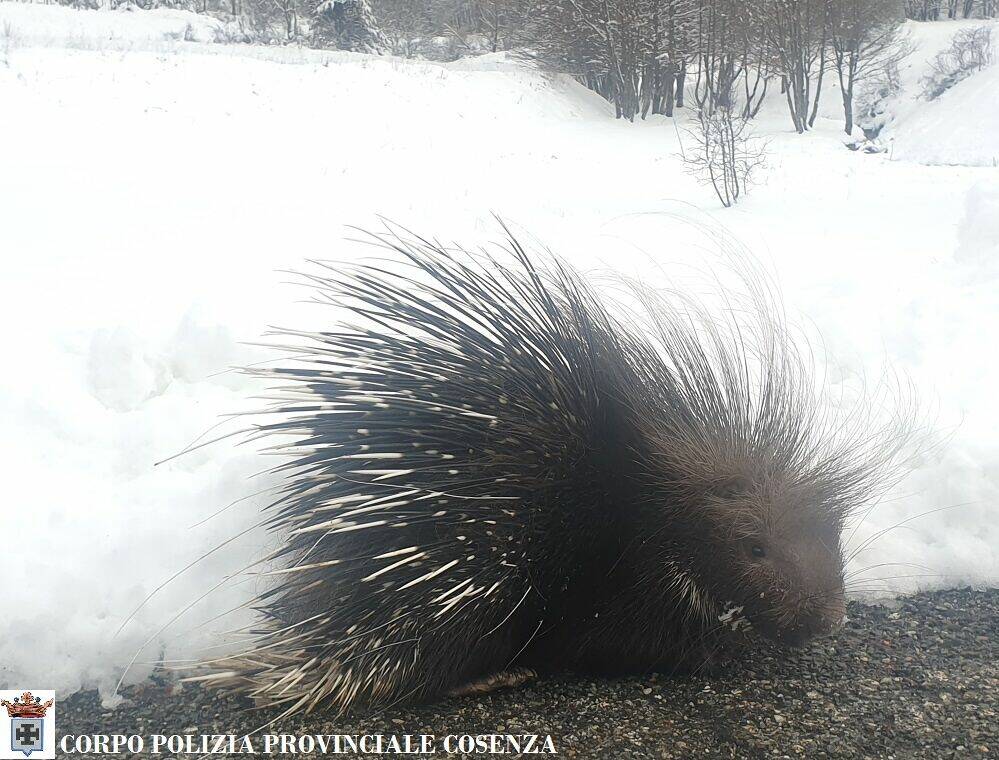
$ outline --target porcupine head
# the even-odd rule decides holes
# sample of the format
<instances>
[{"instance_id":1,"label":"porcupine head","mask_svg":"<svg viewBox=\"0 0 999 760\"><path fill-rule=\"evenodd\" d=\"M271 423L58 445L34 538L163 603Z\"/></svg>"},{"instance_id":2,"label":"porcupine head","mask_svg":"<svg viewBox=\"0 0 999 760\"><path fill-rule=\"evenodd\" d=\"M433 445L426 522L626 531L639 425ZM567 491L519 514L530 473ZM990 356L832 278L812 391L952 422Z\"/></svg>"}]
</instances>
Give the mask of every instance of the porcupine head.
<instances>
[{"instance_id":1,"label":"porcupine head","mask_svg":"<svg viewBox=\"0 0 999 760\"><path fill-rule=\"evenodd\" d=\"M858 507L881 493L891 483L895 458L904 438L896 420L880 426L859 407L846 414L830 412L815 385L812 369L764 296L755 292L738 325L707 314L699 305L677 310L661 296L646 294L644 306L654 323L658 350L628 406L645 412L633 424L642 434L638 494L641 533L653 537L644 550L667 569L664 575L675 589L688 585L690 607L727 629L751 629L783 645L800 646L812 637L834 631L845 619L843 532Z\"/></svg>"},{"instance_id":2,"label":"porcupine head","mask_svg":"<svg viewBox=\"0 0 999 760\"><path fill-rule=\"evenodd\" d=\"M608 463L602 481L610 484L613 519L605 516L588 552L598 556L604 547L606 568L586 580L571 606L583 611L568 626L591 630L576 637L577 661L601 671L700 668L710 660L728 631L754 632L783 645L800 646L813 637L834 631L845 618L843 531L860 505L878 496L892 482L897 454L906 437L898 420L880 421L867 417L862 404L843 410L830 410L814 378L814 369L779 317L760 280L744 275L748 297L724 316L679 292L658 292L631 282L648 322L644 329L614 323L610 332L638 336L618 343L599 374L608 401L604 411L605 450L594 457Z\"/></svg>"},{"instance_id":3,"label":"porcupine head","mask_svg":"<svg viewBox=\"0 0 999 760\"><path fill-rule=\"evenodd\" d=\"M685 547L677 550L687 553L687 562L715 603L719 623L734 630L752 627L756 632L779 643L798 647L814 636L834 631L845 618L844 562L841 544L844 516L834 509L824 509L818 487L786 473L768 472L759 461L709 471L710 476L695 490L699 505L685 516L693 522Z\"/></svg>"}]
</instances>

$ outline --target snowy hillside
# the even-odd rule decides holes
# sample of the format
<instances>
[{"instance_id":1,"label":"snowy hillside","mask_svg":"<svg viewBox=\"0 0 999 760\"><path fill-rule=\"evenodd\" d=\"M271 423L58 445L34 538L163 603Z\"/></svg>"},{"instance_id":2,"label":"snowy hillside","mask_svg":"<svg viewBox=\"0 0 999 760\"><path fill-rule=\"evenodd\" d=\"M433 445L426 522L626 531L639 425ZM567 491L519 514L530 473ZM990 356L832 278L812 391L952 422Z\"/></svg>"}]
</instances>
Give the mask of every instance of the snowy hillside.
<instances>
[{"instance_id":1,"label":"snowy hillside","mask_svg":"<svg viewBox=\"0 0 999 760\"><path fill-rule=\"evenodd\" d=\"M662 268L675 277L717 263L719 237L729 236L761 259L780 281L790 313L815 328L834 358L833 383L878 376L886 362L913 380L941 443L917 461L910 477L867 520L852 545L902 520L936 510L887 535L858 557L856 566L913 562L869 574L899 576L875 586L894 591L963 584L999 584L999 413L995 340L999 295L999 170L986 158L999 155L999 67L981 72L930 104L904 89L886 136L894 152L870 156L845 150L836 90L828 90L816 131L793 135L781 96L774 94L758 120L772 152L764 180L736 209L722 210L711 192L682 171L676 125L661 117L636 125L614 120L611 106L569 80L542 76L498 55L444 65L340 53L214 44L213 22L180 12L91 12L0 2L0 145L0 251L4 264L4 349L0 379L4 560L0 630L0 684L111 688L140 645L139 663L191 656L239 618L212 619L248 598L256 581L244 578L198 600L260 553L268 538L251 530L163 588L115 635L130 613L166 579L259 519L268 477L251 477L273 462L223 441L157 466L196 439L211 440L239 422L209 430L225 414L253 407L251 386L226 368L270 356L251 346L271 324L320 329L329 321L281 271L303 267L308 258L350 258L370 251L347 241L349 225L374 226L380 214L425 234L475 245L500 239L491 211L585 270L604 265L646 277ZM948 23L914 29L922 36L905 75L910 83L947 39ZM149 672L138 665L129 681Z\"/></svg>"},{"instance_id":2,"label":"snowy hillside","mask_svg":"<svg viewBox=\"0 0 999 760\"><path fill-rule=\"evenodd\" d=\"M925 103L907 119L899 124L894 139L894 158L912 160L931 165L953 165L999 167L999 66L992 65L976 75L958 84L939 98L929 103Z\"/></svg>"},{"instance_id":3,"label":"snowy hillside","mask_svg":"<svg viewBox=\"0 0 999 760\"><path fill-rule=\"evenodd\" d=\"M892 158L931 165L953 165L999 167L999 65L992 65L961 82L935 100L929 102L918 96L922 88L920 80L926 73L928 61L948 44L953 35L960 30L974 28L991 22L973 21L952 21L927 24L909 23L909 36L915 49L901 72L902 90L889 106L894 115L886 134L892 143ZM993 30L993 38L999 38L999 31Z\"/></svg>"}]
</instances>

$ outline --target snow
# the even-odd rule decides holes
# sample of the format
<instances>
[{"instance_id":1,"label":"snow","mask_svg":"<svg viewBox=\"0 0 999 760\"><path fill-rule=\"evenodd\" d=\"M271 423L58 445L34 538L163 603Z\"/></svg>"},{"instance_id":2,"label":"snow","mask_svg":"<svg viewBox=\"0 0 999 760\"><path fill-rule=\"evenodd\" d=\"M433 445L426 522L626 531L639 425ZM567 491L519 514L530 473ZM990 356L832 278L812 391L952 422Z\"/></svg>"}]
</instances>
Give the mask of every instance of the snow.
<instances>
[{"instance_id":1,"label":"snow","mask_svg":"<svg viewBox=\"0 0 999 760\"><path fill-rule=\"evenodd\" d=\"M866 155L845 150L837 94L830 86L813 133L794 135L779 94L765 104L756 129L770 140L770 165L762 184L730 211L680 168L677 128L665 118L632 125L616 121L609 105L572 82L530 71L500 54L443 64L296 49L202 44L185 30L214 28L210 20L178 12L101 12L0 2L0 98L13 118L0 121L0 251L4 264L4 348L0 379L0 460L6 490L0 525L5 547L0 628L0 687L42 682L63 692L99 685L107 696L135 653L127 681L142 679L156 660L194 657L244 618L216 615L249 599L258 583L241 572L272 540L253 527L273 482L259 473L272 463L252 448L222 441L171 459L195 440L209 441L243 424L224 415L254 408L255 386L226 368L271 357L253 344L272 325L322 329L330 320L285 273L313 258L351 258L371 251L349 241L349 225L376 226L380 214L423 233L476 246L501 238L490 212L500 212L527 241L547 245L586 271L603 265L648 278L663 270L679 280L716 264L720 245L745 247L779 278L789 312L821 334L835 388L880 375L885 364L916 386L935 444L912 462L912 472L852 537L853 546L906 519L857 557L854 567L911 562L867 574L899 576L865 588L901 593L928 587L999 584L999 405L995 404L999 170L978 160L997 131L999 111L985 112L996 71L983 71L929 105L909 86L897 97L886 135L894 154ZM926 25L906 77L914 82L931 54L946 45L948 24ZM949 97L971 126L963 133L944 119ZM147 596L192 562L193 568L173 579L129 617Z\"/></svg>"},{"instance_id":2,"label":"snow","mask_svg":"<svg viewBox=\"0 0 999 760\"><path fill-rule=\"evenodd\" d=\"M920 97L922 90L921 78L927 71L926 64L939 52L949 47L954 34L961 30L985 25L993 27L993 40L999 46L999 25L994 21L961 20L935 23L909 23L909 35L914 51L901 71L901 91L889 107L895 119L884 135L892 145L892 158L932 165L999 166L999 64L994 63L957 84L932 102Z\"/></svg>"},{"instance_id":3,"label":"snow","mask_svg":"<svg viewBox=\"0 0 999 760\"><path fill-rule=\"evenodd\" d=\"M934 101L924 104L923 108L899 128L895 136L894 157L932 165L953 165L999 167L999 65L993 64L957 84Z\"/></svg>"},{"instance_id":4,"label":"snow","mask_svg":"<svg viewBox=\"0 0 999 760\"><path fill-rule=\"evenodd\" d=\"M30 45L51 45L87 49L103 49L147 47L154 43L184 40L196 42L213 42L222 40L224 25L215 19L188 11L161 8L144 12L128 4L115 11L97 10L76 10L57 5L38 5L26 3L4 3L2 20L12 28L17 44Z\"/></svg>"},{"instance_id":5,"label":"snow","mask_svg":"<svg viewBox=\"0 0 999 760\"><path fill-rule=\"evenodd\" d=\"M971 187L966 195L964 214L961 225L955 259L966 271L969 282L976 277L992 279L999 273L999 182L992 182L983 181Z\"/></svg>"}]
</instances>

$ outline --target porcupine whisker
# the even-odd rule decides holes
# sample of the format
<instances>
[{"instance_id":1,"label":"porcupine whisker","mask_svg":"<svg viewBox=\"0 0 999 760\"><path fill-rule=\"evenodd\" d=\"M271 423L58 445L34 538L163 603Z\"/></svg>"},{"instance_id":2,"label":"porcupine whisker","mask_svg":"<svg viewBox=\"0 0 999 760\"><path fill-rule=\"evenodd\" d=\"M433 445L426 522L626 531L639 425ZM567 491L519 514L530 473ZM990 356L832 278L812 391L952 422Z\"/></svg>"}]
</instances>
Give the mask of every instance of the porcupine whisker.
<instances>
[{"instance_id":1,"label":"porcupine whisker","mask_svg":"<svg viewBox=\"0 0 999 760\"><path fill-rule=\"evenodd\" d=\"M158 593L170 583L210 556L234 541L266 524L266 519L248 528L213 548L176 572L169 578L151 591L140 603L137 607L130 612L113 635L112 638L116 638L141 609ZM204 520L190 527L196 527L242 500L253 498L269 491L276 490L277 486L263 489L255 493L236 500ZM244 573L250 568L267 561L272 557L264 557L246 566L243 570L239 571L228 577L236 577L240 574ZM229 612L233 612L247 605L240 605Z\"/></svg>"},{"instance_id":2,"label":"porcupine whisker","mask_svg":"<svg viewBox=\"0 0 999 760\"><path fill-rule=\"evenodd\" d=\"M864 582L879 582L891 580L914 578L942 578L946 577L946 573L931 573L920 573L888 576L884 576L876 578L866 579L858 579L855 584L860 584ZM847 588L853 588L853 586L848 585Z\"/></svg>"},{"instance_id":3,"label":"porcupine whisker","mask_svg":"<svg viewBox=\"0 0 999 760\"><path fill-rule=\"evenodd\" d=\"M174 580L216 552L247 534L266 524L267 520L262 520L238 533L197 558L184 567L177 571L165 581L151 591L125 619L111 638L116 638L126 626L135 616L157 593ZM264 557L253 562L240 571L229 577L234 577L249 568L268 561L269 557Z\"/></svg>"},{"instance_id":4,"label":"porcupine whisker","mask_svg":"<svg viewBox=\"0 0 999 760\"><path fill-rule=\"evenodd\" d=\"M692 672L692 675L697 675L706 668L708 664L717 654L721 650L720 646L716 645L710 652L704 655L700 664L697 665Z\"/></svg>"},{"instance_id":5,"label":"porcupine whisker","mask_svg":"<svg viewBox=\"0 0 999 760\"><path fill-rule=\"evenodd\" d=\"M176 454L154 463L154 467L164 464L189 453L214 444L215 443L235 437L253 432L253 428L245 428L243 429L234 431L202 443L197 445L191 445Z\"/></svg>"},{"instance_id":6,"label":"porcupine whisker","mask_svg":"<svg viewBox=\"0 0 999 760\"><path fill-rule=\"evenodd\" d=\"M723 623L716 623L712 628L706 629L697 636L694 640L684 643L684 646L687 651L691 651L698 647L705 642L709 640L709 638L722 631L728 630L728 626ZM670 672L668 677L675 677L681 669L685 667L686 663L686 659L678 659L674 666Z\"/></svg>"},{"instance_id":7,"label":"porcupine whisker","mask_svg":"<svg viewBox=\"0 0 999 760\"><path fill-rule=\"evenodd\" d=\"M845 574L844 581L848 583L853 579L862 574L881 567L907 567L921 570L930 571L929 567L915 563L899 562L883 562L857 569Z\"/></svg>"},{"instance_id":8,"label":"porcupine whisker","mask_svg":"<svg viewBox=\"0 0 999 760\"><path fill-rule=\"evenodd\" d=\"M879 578L868 579L870 583L887 583L888 581L908 579L927 578L941 579L947 576L942 573L923 573L919 574L913 574L890 576L886 576ZM856 591L865 587L858 585L847 585L848 591Z\"/></svg>"},{"instance_id":9,"label":"porcupine whisker","mask_svg":"<svg viewBox=\"0 0 999 760\"><path fill-rule=\"evenodd\" d=\"M215 591L241 572L242 570L226 576L183 609L176 614L155 632L139 647L126 665L112 692L112 696L118 696L122 683L141 652L171 625L198 603ZM246 567L251 567L261 561L257 560Z\"/></svg>"},{"instance_id":10,"label":"porcupine whisker","mask_svg":"<svg viewBox=\"0 0 999 760\"><path fill-rule=\"evenodd\" d=\"M226 414L227 415L222 415L224 418L211 425L186 445L177 456L178 456L188 451L199 441L212 431L231 421L234 416ZM231 371L232 367L231 369L225 371Z\"/></svg>"},{"instance_id":11,"label":"porcupine whisker","mask_svg":"<svg viewBox=\"0 0 999 760\"><path fill-rule=\"evenodd\" d=\"M532 643L539 632L544 622L543 618L539 620L537 625L531 634L526 640L519 650L515 652L501 672L507 671L516 660L528 647Z\"/></svg>"},{"instance_id":12,"label":"porcupine whisker","mask_svg":"<svg viewBox=\"0 0 999 760\"><path fill-rule=\"evenodd\" d=\"M242 502L261 496L266 493L278 490L280 486L276 485L261 489L255 492L236 499L232 501L228 504L199 521L189 526L188 529L194 529L203 525L234 506Z\"/></svg>"},{"instance_id":13,"label":"porcupine whisker","mask_svg":"<svg viewBox=\"0 0 999 760\"><path fill-rule=\"evenodd\" d=\"M874 542L893 530L900 528L915 520L941 512L953 509L965 507L975 504L977 502L969 501L928 510L915 515L904 518L898 522L884 529L880 530L866 540L859 546L850 552L846 557L847 562L851 561L861 552L868 548Z\"/></svg>"},{"instance_id":14,"label":"porcupine whisker","mask_svg":"<svg viewBox=\"0 0 999 760\"><path fill-rule=\"evenodd\" d=\"M294 358L293 356L278 356L249 363L245 365L233 366L205 375L205 379L210 379L231 373L245 373L247 369L272 363L279 361L285 361ZM240 342L240 345L247 345L247 344Z\"/></svg>"},{"instance_id":15,"label":"porcupine whisker","mask_svg":"<svg viewBox=\"0 0 999 760\"><path fill-rule=\"evenodd\" d=\"M244 735L247 736L253 736L263 731L289 716L288 714L282 713L266 723L261 725ZM207 760L211 756L210 752L197 756L197 760ZM253 708L248 708L247 711Z\"/></svg>"},{"instance_id":16,"label":"porcupine whisker","mask_svg":"<svg viewBox=\"0 0 999 760\"><path fill-rule=\"evenodd\" d=\"M880 504L880 500L875 500L868 509L864 510L859 521L857 521L844 543L845 546L849 546L855 538L857 533L860 529L867 519Z\"/></svg>"}]
</instances>

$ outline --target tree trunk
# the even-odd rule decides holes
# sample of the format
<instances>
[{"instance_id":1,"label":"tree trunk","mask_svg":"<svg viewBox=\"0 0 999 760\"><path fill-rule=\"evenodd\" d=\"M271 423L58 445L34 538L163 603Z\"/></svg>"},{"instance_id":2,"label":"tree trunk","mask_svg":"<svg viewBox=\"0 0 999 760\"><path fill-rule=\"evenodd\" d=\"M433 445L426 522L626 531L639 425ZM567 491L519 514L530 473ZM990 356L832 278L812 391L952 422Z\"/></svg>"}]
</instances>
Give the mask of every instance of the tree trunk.
<instances>
[{"instance_id":1,"label":"tree trunk","mask_svg":"<svg viewBox=\"0 0 999 760\"><path fill-rule=\"evenodd\" d=\"M813 127L817 117L826 66L826 58L829 41L828 37L829 33L829 16L825 15L822 19L822 26L821 39L819 45L819 68L814 97L814 102L808 124L810 128Z\"/></svg>"},{"instance_id":2,"label":"tree trunk","mask_svg":"<svg viewBox=\"0 0 999 760\"><path fill-rule=\"evenodd\" d=\"M823 42L823 49L820 58L820 65L812 110L808 123L809 128L814 126L817 116L825 70L825 46Z\"/></svg>"},{"instance_id":3,"label":"tree trunk","mask_svg":"<svg viewBox=\"0 0 999 760\"><path fill-rule=\"evenodd\" d=\"M674 112L677 72L673 69L671 63L671 67L664 79L663 92L663 101L662 112L669 117L673 117Z\"/></svg>"},{"instance_id":4,"label":"tree trunk","mask_svg":"<svg viewBox=\"0 0 999 760\"><path fill-rule=\"evenodd\" d=\"M852 135L854 123L853 106L853 87L852 83L848 90L843 91L844 112L845 120L845 131L847 135Z\"/></svg>"}]
</instances>

